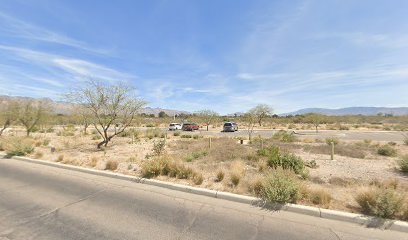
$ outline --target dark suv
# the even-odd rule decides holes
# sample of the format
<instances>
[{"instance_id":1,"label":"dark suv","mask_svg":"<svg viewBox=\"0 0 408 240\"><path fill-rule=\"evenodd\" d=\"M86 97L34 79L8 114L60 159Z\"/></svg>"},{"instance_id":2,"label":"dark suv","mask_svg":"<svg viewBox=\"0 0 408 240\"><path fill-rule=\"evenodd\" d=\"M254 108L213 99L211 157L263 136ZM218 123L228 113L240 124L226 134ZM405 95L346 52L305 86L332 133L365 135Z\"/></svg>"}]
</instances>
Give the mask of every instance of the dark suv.
<instances>
[{"instance_id":1,"label":"dark suv","mask_svg":"<svg viewBox=\"0 0 408 240\"><path fill-rule=\"evenodd\" d=\"M225 122L223 128L223 132L233 132L238 131L238 124L234 122Z\"/></svg>"},{"instance_id":2,"label":"dark suv","mask_svg":"<svg viewBox=\"0 0 408 240\"><path fill-rule=\"evenodd\" d=\"M182 130L185 131L191 131L198 130L199 128L199 126L195 123L184 123L182 127Z\"/></svg>"}]
</instances>

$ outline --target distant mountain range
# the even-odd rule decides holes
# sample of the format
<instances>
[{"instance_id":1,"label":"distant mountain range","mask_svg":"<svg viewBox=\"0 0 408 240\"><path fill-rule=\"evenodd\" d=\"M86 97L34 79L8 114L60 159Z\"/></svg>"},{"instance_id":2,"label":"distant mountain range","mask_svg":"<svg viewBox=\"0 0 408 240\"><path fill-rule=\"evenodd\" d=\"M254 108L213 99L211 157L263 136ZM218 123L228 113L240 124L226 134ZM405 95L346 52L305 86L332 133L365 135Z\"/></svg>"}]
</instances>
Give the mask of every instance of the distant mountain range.
<instances>
[{"instance_id":1,"label":"distant mountain range","mask_svg":"<svg viewBox=\"0 0 408 240\"><path fill-rule=\"evenodd\" d=\"M295 115L299 115L309 113L317 113L331 116L348 115L366 115L366 116L382 114L391 114L395 116L408 115L408 107L394 107L396 108L390 107L349 107L347 108L332 109L322 108L309 108L301 109L297 111L288 113L280 114L280 116Z\"/></svg>"},{"instance_id":2,"label":"distant mountain range","mask_svg":"<svg viewBox=\"0 0 408 240\"><path fill-rule=\"evenodd\" d=\"M299 115L309 113L317 113L321 114L334 116L345 115L364 115L368 116L370 115L387 114L391 114L395 116L408 115L408 107L394 107L396 108L388 107L349 107L347 108L332 109L324 108L308 108L302 109L292 112L287 113L279 114L279 116L295 115ZM27 97L14 96L10 96L0 95L0 104L12 100L26 100L43 101L48 103L55 113L60 114L69 114L74 112L74 104L66 102L59 101L55 101L51 99L47 98L38 99ZM191 114L191 112L160 108L144 107L141 112L149 115L153 113L156 117L163 110L167 115L172 116L183 113L184 114ZM228 114L227 116L241 116L245 113L241 112L237 112L232 114Z\"/></svg>"},{"instance_id":3,"label":"distant mountain range","mask_svg":"<svg viewBox=\"0 0 408 240\"><path fill-rule=\"evenodd\" d=\"M15 100L28 100L41 101L46 102L55 113L60 114L69 114L75 111L74 110L75 105L71 103L60 101L55 101L51 99L47 98L40 98L42 99L26 97L14 96L10 96L0 95L0 104L8 101ZM190 114L189 112L170 109L156 108L146 107L141 110L141 113L149 114L147 115L154 114L156 117L162 111L164 111L167 115L172 116L183 113L186 114Z\"/></svg>"}]
</instances>

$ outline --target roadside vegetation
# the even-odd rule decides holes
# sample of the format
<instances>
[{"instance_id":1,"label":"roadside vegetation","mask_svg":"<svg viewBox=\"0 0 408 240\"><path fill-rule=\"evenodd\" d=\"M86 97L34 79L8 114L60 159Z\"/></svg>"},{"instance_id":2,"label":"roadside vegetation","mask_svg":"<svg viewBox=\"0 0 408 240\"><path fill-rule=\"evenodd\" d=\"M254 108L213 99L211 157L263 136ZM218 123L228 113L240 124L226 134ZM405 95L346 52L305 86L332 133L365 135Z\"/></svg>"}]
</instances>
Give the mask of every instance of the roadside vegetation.
<instances>
[{"instance_id":1,"label":"roadside vegetation","mask_svg":"<svg viewBox=\"0 0 408 240\"><path fill-rule=\"evenodd\" d=\"M371 130L400 131L403 136L408 129L408 118L393 116L328 116L312 114L282 117L273 114L272 108L266 105L257 106L241 116L221 116L212 110L204 110L191 114L182 114L170 116L165 112L154 115L142 114L138 112L144 101L131 95L131 89L118 85L115 91L108 91L107 86L91 83L85 87L70 93L71 99L77 99L74 114L55 114L46 102L23 100L0 105L0 151L7 156L23 156L144 177L157 179L259 197L266 202L283 203L298 203L326 208L360 212L374 216L408 220L408 181L406 177L408 170L408 141L382 142L367 140L346 141L334 136L326 139L317 137L324 130L352 131ZM165 130L171 122L183 121L196 122L201 127L199 131L189 132L179 130L171 132ZM210 135L206 131L220 132L225 121L239 123L240 136L226 134L222 137ZM268 137L257 136L257 129L276 130L275 134ZM303 137L297 130L306 130L314 135ZM335 160L330 160L332 152Z\"/></svg>"}]
</instances>

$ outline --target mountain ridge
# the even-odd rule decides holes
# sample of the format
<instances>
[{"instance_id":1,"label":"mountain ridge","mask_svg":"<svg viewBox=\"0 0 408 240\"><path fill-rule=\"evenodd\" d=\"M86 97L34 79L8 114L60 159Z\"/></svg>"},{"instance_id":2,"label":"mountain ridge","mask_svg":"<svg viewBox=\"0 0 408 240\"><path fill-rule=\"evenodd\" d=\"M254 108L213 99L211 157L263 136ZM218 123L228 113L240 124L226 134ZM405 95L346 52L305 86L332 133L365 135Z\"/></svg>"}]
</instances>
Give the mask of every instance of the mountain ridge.
<instances>
[{"instance_id":1,"label":"mountain ridge","mask_svg":"<svg viewBox=\"0 0 408 240\"><path fill-rule=\"evenodd\" d=\"M387 114L397 116L408 115L408 107L364 107L361 106L357 107L350 107L333 109L329 108L306 108L302 109L292 112L280 114L278 115L282 116L295 115L299 115L309 113L317 113L331 116L352 115L362 115L369 116L381 114Z\"/></svg>"}]
</instances>

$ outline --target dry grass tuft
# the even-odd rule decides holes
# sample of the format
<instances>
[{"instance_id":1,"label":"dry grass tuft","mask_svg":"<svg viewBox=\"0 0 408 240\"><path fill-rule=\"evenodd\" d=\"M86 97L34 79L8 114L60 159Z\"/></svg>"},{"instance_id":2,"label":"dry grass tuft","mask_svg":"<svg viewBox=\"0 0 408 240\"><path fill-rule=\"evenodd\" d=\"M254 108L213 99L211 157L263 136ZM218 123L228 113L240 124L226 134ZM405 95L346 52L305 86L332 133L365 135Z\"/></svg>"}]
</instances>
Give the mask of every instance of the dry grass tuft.
<instances>
[{"instance_id":1,"label":"dry grass tuft","mask_svg":"<svg viewBox=\"0 0 408 240\"><path fill-rule=\"evenodd\" d=\"M109 170L113 171L117 169L118 165L118 162L114 160L108 160L106 164L105 170Z\"/></svg>"},{"instance_id":2,"label":"dry grass tuft","mask_svg":"<svg viewBox=\"0 0 408 240\"><path fill-rule=\"evenodd\" d=\"M329 206L332 199L332 197L330 193L325 190L321 189L317 189L319 190L309 190L308 195L307 193L307 198L314 204L322 206L327 207Z\"/></svg>"},{"instance_id":3,"label":"dry grass tuft","mask_svg":"<svg viewBox=\"0 0 408 240\"><path fill-rule=\"evenodd\" d=\"M216 175L215 182L221 182L224 178L225 174L223 170L220 169L220 171L219 169Z\"/></svg>"},{"instance_id":4,"label":"dry grass tuft","mask_svg":"<svg viewBox=\"0 0 408 240\"><path fill-rule=\"evenodd\" d=\"M89 166L93 167L97 167L96 166L98 162L98 158L94 156L95 157L91 157L89 164Z\"/></svg>"},{"instance_id":5,"label":"dry grass tuft","mask_svg":"<svg viewBox=\"0 0 408 240\"><path fill-rule=\"evenodd\" d=\"M44 154L42 154L44 153L40 151L36 151L34 155L34 158L37 159L42 158Z\"/></svg>"}]
</instances>

